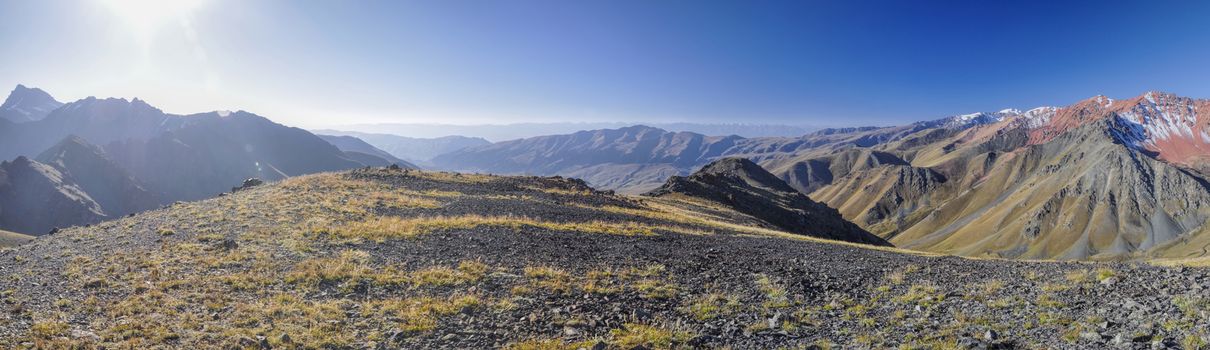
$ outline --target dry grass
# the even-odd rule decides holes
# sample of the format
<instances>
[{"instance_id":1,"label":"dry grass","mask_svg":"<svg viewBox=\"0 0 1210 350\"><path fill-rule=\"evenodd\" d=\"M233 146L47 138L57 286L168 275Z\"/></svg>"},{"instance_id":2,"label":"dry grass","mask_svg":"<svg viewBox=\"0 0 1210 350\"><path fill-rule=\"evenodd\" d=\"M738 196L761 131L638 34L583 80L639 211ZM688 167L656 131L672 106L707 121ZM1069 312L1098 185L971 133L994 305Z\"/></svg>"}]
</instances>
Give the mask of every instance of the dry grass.
<instances>
[{"instance_id":1,"label":"dry grass","mask_svg":"<svg viewBox=\"0 0 1210 350\"><path fill-rule=\"evenodd\" d=\"M382 282L388 275L375 270L369 266L370 255L362 251L347 250L340 253L338 257L328 258L317 258L305 260L296 265L285 277L286 282L312 288L318 288L328 286L348 286L355 287L363 283L375 281Z\"/></svg>"},{"instance_id":2,"label":"dry grass","mask_svg":"<svg viewBox=\"0 0 1210 350\"><path fill-rule=\"evenodd\" d=\"M738 296L724 293L715 292L699 296L691 300L690 303L682 308L683 311L699 321L705 321L721 317L727 317L742 309L742 305Z\"/></svg>"},{"instance_id":3,"label":"dry grass","mask_svg":"<svg viewBox=\"0 0 1210 350\"><path fill-rule=\"evenodd\" d=\"M664 328L648 325L632 323L626 323L623 328L611 331L611 344L623 349L630 349L642 346L648 348L665 349L670 348L675 344L682 344L689 340L693 335L692 333Z\"/></svg>"},{"instance_id":4,"label":"dry grass","mask_svg":"<svg viewBox=\"0 0 1210 350\"><path fill-rule=\"evenodd\" d=\"M395 217L376 217L369 220L349 223L344 225L332 227L324 232L335 237L348 240L369 240L380 242L392 239L404 239L439 231L466 230L484 227L501 228L519 232L527 228L543 229L553 231L633 236L638 235L655 235L658 228L635 223L622 223L595 221L583 222L552 222L523 217L466 215L449 217L445 216L405 218Z\"/></svg>"},{"instance_id":5,"label":"dry grass","mask_svg":"<svg viewBox=\"0 0 1210 350\"><path fill-rule=\"evenodd\" d=\"M766 309L776 309L789 307L793 304L789 298L788 291L782 286L772 280L769 276L759 273L756 277L756 284L765 296L765 300L761 305Z\"/></svg>"}]
</instances>

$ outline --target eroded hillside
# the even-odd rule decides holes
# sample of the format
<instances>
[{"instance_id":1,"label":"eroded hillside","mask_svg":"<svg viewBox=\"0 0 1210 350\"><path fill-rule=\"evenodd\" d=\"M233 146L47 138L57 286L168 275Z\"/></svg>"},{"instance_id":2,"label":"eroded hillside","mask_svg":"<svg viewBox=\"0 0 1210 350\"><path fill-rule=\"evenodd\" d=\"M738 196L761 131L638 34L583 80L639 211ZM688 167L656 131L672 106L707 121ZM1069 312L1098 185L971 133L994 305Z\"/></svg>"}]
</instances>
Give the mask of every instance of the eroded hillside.
<instances>
[{"instance_id":1,"label":"eroded hillside","mask_svg":"<svg viewBox=\"0 0 1210 350\"><path fill-rule=\"evenodd\" d=\"M1203 345L1210 281L1205 270L1117 264L1038 263L922 256L881 248L820 240L769 229L770 225L711 202L688 197L643 199L596 192L577 181L559 178L503 177L375 169L298 177L201 202L184 203L85 228L71 228L0 253L0 289L5 307L0 316L0 348L513 348L520 349L725 347L751 349L807 346L945 348L961 346L1094 348L1117 344L1166 347Z\"/></svg>"}]
</instances>

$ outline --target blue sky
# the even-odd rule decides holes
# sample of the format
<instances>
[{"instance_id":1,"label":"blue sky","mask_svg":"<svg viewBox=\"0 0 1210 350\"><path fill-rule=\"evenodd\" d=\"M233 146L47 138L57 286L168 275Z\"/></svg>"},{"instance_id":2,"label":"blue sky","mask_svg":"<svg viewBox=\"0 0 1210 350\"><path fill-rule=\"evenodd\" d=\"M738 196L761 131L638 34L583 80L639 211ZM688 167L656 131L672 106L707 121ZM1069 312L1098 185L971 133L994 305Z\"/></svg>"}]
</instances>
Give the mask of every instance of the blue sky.
<instances>
[{"instance_id":1,"label":"blue sky","mask_svg":"<svg viewBox=\"0 0 1210 350\"><path fill-rule=\"evenodd\" d=\"M1067 104L1098 94L1127 98L1152 89L1210 98L1210 2L1202 1L825 1L314 1L174 0L132 0L30 1L0 0L0 85L7 87L20 83L41 87L64 101L94 96L140 97L174 114L240 108L286 123L310 127L366 122L487 123L563 121L673 121L779 123L815 125L889 125L968 112Z\"/></svg>"}]
</instances>

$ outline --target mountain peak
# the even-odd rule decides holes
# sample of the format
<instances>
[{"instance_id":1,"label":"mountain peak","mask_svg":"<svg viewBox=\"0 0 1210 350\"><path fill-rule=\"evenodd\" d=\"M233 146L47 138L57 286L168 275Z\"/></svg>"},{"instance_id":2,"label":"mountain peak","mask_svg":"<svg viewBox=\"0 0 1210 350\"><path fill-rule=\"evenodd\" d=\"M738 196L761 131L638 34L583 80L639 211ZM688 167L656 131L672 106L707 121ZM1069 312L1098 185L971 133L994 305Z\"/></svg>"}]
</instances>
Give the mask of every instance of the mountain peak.
<instances>
[{"instance_id":1,"label":"mountain peak","mask_svg":"<svg viewBox=\"0 0 1210 350\"><path fill-rule=\"evenodd\" d=\"M84 139L76 135L72 134L65 137L53 146L39 154L35 159L41 163L52 164L69 154L81 152L84 154L94 155L98 157L103 157L104 152L98 147L90 143Z\"/></svg>"},{"instance_id":2,"label":"mountain peak","mask_svg":"<svg viewBox=\"0 0 1210 350\"><path fill-rule=\"evenodd\" d=\"M762 187L788 191L794 191L785 182L779 179L754 162L746 158L738 157L728 157L709 163L692 175L695 176L705 176L728 177L739 179L743 179L755 185Z\"/></svg>"},{"instance_id":3,"label":"mountain peak","mask_svg":"<svg viewBox=\"0 0 1210 350\"><path fill-rule=\"evenodd\" d=\"M51 95L40 89L36 88L29 88L22 84L18 84L0 107L0 119L6 119L13 122L28 122L40 120L55 109L64 104L54 99Z\"/></svg>"}]
</instances>

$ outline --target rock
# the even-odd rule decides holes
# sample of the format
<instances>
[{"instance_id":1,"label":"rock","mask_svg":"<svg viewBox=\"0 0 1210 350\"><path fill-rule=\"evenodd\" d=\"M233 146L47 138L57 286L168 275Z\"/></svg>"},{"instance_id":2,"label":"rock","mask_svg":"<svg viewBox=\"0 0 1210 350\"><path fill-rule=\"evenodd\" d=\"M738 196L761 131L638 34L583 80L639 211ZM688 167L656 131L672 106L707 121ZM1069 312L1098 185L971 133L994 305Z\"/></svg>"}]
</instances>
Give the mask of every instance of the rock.
<instances>
[{"instance_id":1,"label":"rock","mask_svg":"<svg viewBox=\"0 0 1210 350\"><path fill-rule=\"evenodd\" d=\"M1090 341L1100 341L1104 339L1103 335L1097 332L1082 332L1078 335L1080 339Z\"/></svg>"},{"instance_id":2,"label":"rock","mask_svg":"<svg viewBox=\"0 0 1210 350\"><path fill-rule=\"evenodd\" d=\"M287 333L282 333L280 337L280 342L284 344L289 344L293 341L292 340Z\"/></svg>"},{"instance_id":3,"label":"rock","mask_svg":"<svg viewBox=\"0 0 1210 350\"><path fill-rule=\"evenodd\" d=\"M245 180L244 180L240 187L232 187L231 192L233 193L251 188L265 184L263 181L257 178L250 178Z\"/></svg>"},{"instance_id":4,"label":"rock","mask_svg":"<svg viewBox=\"0 0 1210 350\"><path fill-rule=\"evenodd\" d=\"M102 339L96 333L89 331L74 329L71 332L71 338L81 340L92 342L98 342Z\"/></svg>"},{"instance_id":5,"label":"rock","mask_svg":"<svg viewBox=\"0 0 1210 350\"><path fill-rule=\"evenodd\" d=\"M770 329L779 329L781 326L783 317L781 312L777 312L771 318L767 319L768 325Z\"/></svg>"},{"instance_id":6,"label":"rock","mask_svg":"<svg viewBox=\"0 0 1210 350\"><path fill-rule=\"evenodd\" d=\"M229 238L225 238L219 245L219 249L220 248L224 250L233 250L237 248L239 246L237 242L233 239Z\"/></svg>"},{"instance_id":7,"label":"rock","mask_svg":"<svg viewBox=\"0 0 1210 350\"><path fill-rule=\"evenodd\" d=\"M971 337L961 337L957 342L958 347L962 349L986 349L987 347L986 343L983 342Z\"/></svg>"},{"instance_id":8,"label":"rock","mask_svg":"<svg viewBox=\"0 0 1210 350\"><path fill-rule=\"evenodd\" d=\"M1123 334L1119 333L1115 335L1111 342L1111 344L1116 345L1120 345L1127 344L1128 342Z\"/></svg>"},{"instance_id":9,"label":"rock","mask_svg":"<svg viewBox=\"0 0 1210 350\"><path fill-rule=\"evenodd\" d=\"M237 340L241 347L246 348L251 348L259 345L258 344L254 339L246 337L242 337Z\"/></svg>"},{"instance_id":10,"label":"rock","mask_svg":"<svg viewBox=\"0 0 1210 350\"><path fill-rule=\"evenodd\" d=\"M697 348L703 347L707 344L712 342L716 339L712 336L708 335L700 335L692 338L687 341L687 345Z\"/></svg>"},{"instance_id":11,"label":"rock","mask_svg":"<svg viewBox=\"0 0 1210 350\"><path fill-rule=\"evenodd\" d=\"M1115 276L1113 276L1104 279L1100 281L1100 284L1106 286L1111 286L1118 282L1119 278Z\"/></svg>"},{"instance_id":12,"label":"rock","mask_svg":"<svg viewBox=\"0 0 1210 350\"><path fill-rule=\"evenodd\" d=\"M995 330L991 329L988 329L984 334L984 339L988 341L993 341L997 339L998 339L998 334Z\"/></svg>"}]
</instances>

